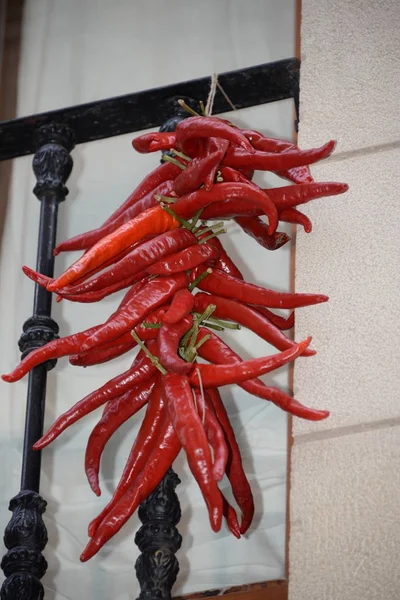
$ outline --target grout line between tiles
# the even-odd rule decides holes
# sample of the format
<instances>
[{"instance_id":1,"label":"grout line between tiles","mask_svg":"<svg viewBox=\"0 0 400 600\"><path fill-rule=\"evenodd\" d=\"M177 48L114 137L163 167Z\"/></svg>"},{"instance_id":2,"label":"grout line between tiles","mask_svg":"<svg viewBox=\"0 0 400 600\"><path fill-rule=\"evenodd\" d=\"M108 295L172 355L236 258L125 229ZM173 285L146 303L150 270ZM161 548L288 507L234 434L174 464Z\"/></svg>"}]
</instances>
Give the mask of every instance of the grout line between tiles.
<instances>
[{"instance_id":1,"label":"grout line between tiles","mask_svg":"<svg viewBox=\"0 0 400 600\"><path fill-rule=\"evenodd\" d=\"M294 445L298 445L303 444L330 439L338 438L357 434L375 430L388 429L400 426L400 417L395 418L390 418L372 422L346 426L317 432L313 433L301 434L297 436L294 436Z\"/></svg>"},{"instance_id":2,"label":"grout line between tiles","mask_svg":"<svg viewBox=\"0 0 400 600\"><path fill-rule=\"evenodd\" d=\"M325 161L323 161L327 163L338 162L344 160L366 156L382 152L386 152L394 150L400 148L400 140L395 141L368 147L359 148L354 150L345 151L336 153Z\"/></svg>"}]
</instances>

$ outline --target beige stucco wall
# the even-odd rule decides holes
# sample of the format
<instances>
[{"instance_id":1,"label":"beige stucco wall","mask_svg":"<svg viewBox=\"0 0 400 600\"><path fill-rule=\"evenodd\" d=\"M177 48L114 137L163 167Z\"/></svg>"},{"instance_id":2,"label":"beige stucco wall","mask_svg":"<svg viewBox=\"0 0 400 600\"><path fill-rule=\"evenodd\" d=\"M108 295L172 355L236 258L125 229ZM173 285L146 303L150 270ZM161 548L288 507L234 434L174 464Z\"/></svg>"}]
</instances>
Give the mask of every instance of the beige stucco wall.
<instances>
[{"instance_id":1,"label":"beige stucco wall","mask_svg":"<svg viewBox=\"0 0 400 600\"><path fill-rule=\"evenodd\" d=\"M331 418L318 424L295 421L293 431L289 600L394 600L400 598L400 343L400 271L399 267L400 207L400 133L399 116L400 52L400 6L398 0L302 0L302 21L301 121L299 143L304 149L334 138L338 143L334 157L312 170L317 180L345 181L351 186L346 195L310 203L305 210L315 224L312 236L300 232L297 237L296 290L328 293L330 303L297 312L296 340L311 333L318 355L309 360L295 362L295 396L306 404L331 409Z\"/></svg>"}]
</instances>

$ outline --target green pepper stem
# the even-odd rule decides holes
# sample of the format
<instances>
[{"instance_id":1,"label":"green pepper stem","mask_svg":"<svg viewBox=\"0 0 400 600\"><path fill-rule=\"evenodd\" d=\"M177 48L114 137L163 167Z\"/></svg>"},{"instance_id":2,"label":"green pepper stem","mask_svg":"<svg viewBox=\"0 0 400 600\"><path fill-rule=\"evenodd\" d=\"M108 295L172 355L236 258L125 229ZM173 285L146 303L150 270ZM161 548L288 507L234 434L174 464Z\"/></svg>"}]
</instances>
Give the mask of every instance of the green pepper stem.
<instances>
[{"instance_id":1,"label":"green pepper stem","mask_svg":"<svg viewBox=\"0 0 400 600\"><path fill-rule=\"evenodd\" d=\"M192 159L188 156L184 154L173 148L169 151L173 154L187 161L191 161Z\"/></svg>"},{"instance_id":2,"label":"green pepper stem","mask_svg":"<svg viewBox=\"0 0 400 600\"><path fill-rule=\"evenodd\" d=\"M186 111L194 116L201 116L201 115L189 106L183 99L179 99L178 102L179 105L186 110Z\"/></svg>"},{"instance_id":3,"label":"green pepper stem","mask_svg":"<svg viewBox=\"0 0 400 600\"><path fill-rule=\"evenodd\" d=\"M216 331L224 331L224 327L208 322L201 323L201 326L206 327L207 327Z\"/></svg>"},{"instance_id":4,"label":"green pepper stem","mask_svg":"<svg viewBox=\"0 0 400 600\"><path fill-rule=\"evenodd\" d=\"M199 103L202 115L202 116L206 116L205 108L204 103L201 99L199 102Z\"/></svg>"},{"instance_id":5,"label":"green pepper stem","mask_svg":"<svg viewBox=\"0 0 400 600\"><path fill-rule=\"evenodd\" d=\"M155 194L154 199L159 202L163 202L168 204L172 204L176 202L176 198L171 198L166 196L156 195Z\"/></svg>"},{"instance_id":6,"label":"green pepper stem","mask_svg":"<svg viewBox=\"0 0 400 600\"><path fill-rule=\"evenodd\" d=\"M223 221L221 221L212 225L201 229L202 228L198 229L195 233L195 236L198 237L203 234L209 231L213 231L214 233L214 229L219 227L223 227L224 224Z\"/></svg>"},{"instance_id":7,"label":"green pepper stem","mask_svg":"<svg viewBox=\"0 0 400 600\"><path fill-rule=\"evenodd\" d=\"M190 231L191 229L191 224L186 220L177 215L176 214L171 208L162 202L161 201L160 205L165 211L176 219L182 226Z\"/></svg>"},{"instance_id":8,"label":"green pepper stem","mask_svg":"<svg viewBox=\"0 0 400 600\"><path fill-rule=\"evenodd\" d=\"M134 339L146 355L150 360L153 365L164 375L167 374L167 370L161 365L157 357L154 356L148 349L145 344L136 333L133 329L131 333L131 334Z\"/></svg>"},{"instance_id":9,"label":"green pepper stem","mask_svg":"<svg viewBox=\"0 0 400 600\"><path fill-rule=\"evenodd\" d=\"M212 269L210 268L208 268L208 269L198 276L188 287L189 291L193 291L194 288L208 275L212 273Z\"/></svg>"},{"instance_id":10,"label":"green pepper stem","mask_svg":"<svg viewBox=\"0 0 400 600\"><path fill-rule=\"evenodd\" d=\"M167 154L163 154L162 159L164 161L169 162L182 169L182 170L186 170L187 166L182 164L181 162L176 159L172 157Z\"/></svg>"},{"instance_id":11,"label":"green pepper stem","mask_svg":"<svg viewBox=\"0 0 400 600\"><path fill-rule=\"evenodd\" d=\"M227 232L228 231L224 228L211 234L205 238L199 241L199 244L202 244L213 238L218 236L222 234Z\"/></svg>"},{"instance_id":12,"label":"green pepper stem","mask_svg":"<svg viewBox=\"0 0 400 600\"><path fill-rule=\"evenodd\" d=\"M228 322L214 317L210 317L210 319L213 323L214 324L218 325L224 328L231 329L239 330L241 328L240 324L233 322Z\"/></svg>"},{"instance_id":13,"label":"green pepper stem","mask_svg":"<svg viewBox=\"0 0 400 600\"><path fill-rule=\"evenodd\" d=\"M202 340L195 346L196 354L198 350L205 342L207 342L210 338L211 340L211 336L210 334L206 334Z\"/></svg>"},{"instance_id":14,"label":"green pepper stem","mask_svg":"<svg viewBox=\"0 0 400 600\"><path fill-rule=\"evenodd\" d=\"M205 208L201 208L200 210L196 212L191 221L191 229L192 233L195 229L198 221L199 220L204 209Z\"/></svg>"},{"instance_id":15,"label":"green pepper stem","mask_svg":"<svg viewBox=\"0 0 400 600\"><path fill-rule=\"evenodd\" d=\"M141 325L141 327L151 329L157 329L162 327L162 325L161 323L157 323L143 322Z\"/></svg>"}]
</instances>

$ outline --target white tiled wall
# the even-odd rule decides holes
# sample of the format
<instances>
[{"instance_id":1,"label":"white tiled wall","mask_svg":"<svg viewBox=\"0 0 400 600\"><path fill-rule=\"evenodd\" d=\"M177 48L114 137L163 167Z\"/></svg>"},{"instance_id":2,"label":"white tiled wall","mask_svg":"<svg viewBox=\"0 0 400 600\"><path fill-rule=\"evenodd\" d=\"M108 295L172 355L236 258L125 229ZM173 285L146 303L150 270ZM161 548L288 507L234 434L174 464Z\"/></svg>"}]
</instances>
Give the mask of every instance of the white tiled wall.
<instances>
[{"instance_id":1,"label":"white tiled wall","mask_svg":"<svg viewBox=\"0 0 400 600\"><path fill-rule=\"evenodd\" d=\"M299 142L304 148L333 138L338 141L336 157L315 168L314 173L319 180L345 181L351 186L346 195L307 204L305 211L315 224L312 236L298 233L296 248L296 289L324 292L330 296L329 304L297 313L296 338L311 334L318 354L314 359L296 362L294 379L296 396L299 400L331 411L331 418L316 425L295 420L292 466L289 600L395 600L399 597L400 581L398 562L400 551L400 481L398 476L400 437L399 262L400 206L398 200L400 156L400 129L398 115L398 89L400 80L399 5L396 1L303 0L302 24L301 119Z\"/></svg>"}]
</instances>

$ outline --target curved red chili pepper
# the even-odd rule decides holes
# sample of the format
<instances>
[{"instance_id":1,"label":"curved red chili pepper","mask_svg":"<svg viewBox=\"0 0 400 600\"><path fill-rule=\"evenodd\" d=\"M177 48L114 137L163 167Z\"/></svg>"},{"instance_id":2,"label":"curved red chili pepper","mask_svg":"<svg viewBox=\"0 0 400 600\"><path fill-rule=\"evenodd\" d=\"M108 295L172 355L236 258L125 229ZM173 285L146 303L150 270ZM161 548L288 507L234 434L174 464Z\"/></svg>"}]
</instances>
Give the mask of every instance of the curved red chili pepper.
<instances>
[{"instance_id":1,"label":"curved red chili pepper","mask_svg":"<svg viewBox=\"0 0 400 600\"><path fill-rule=\"evenodd\" d=\"M190 117L179 122L176 128L176 141L178 146L185 152L187 142L197 138L206 138L215 137L225 139L238 146L245 149L249 153L253 153L254 150L251 144L241 132L238 128L233 127L220 119L212 117Z\"/></svg>"},{"instance_id":2,"label":"curved red chili pepper","mask_svg":"<svg viewBox=\"0 0 400 600\"><path fill-rule=\"evenodd\" d=\"M87 350L107 341L112 340L135 327L140 322L153 310L166 303L171 296L178 290L188 285L188 276L184 273L180 273L175 275L164 278L157 278L148 282L123 308L119 310L113 315L89 337L83 342L82 347L83 351Z\"/></svg>"},{"instance_id":3,"label":"curved red chili pepper","mask_svg":"<svg viewBox=\"0 0 400 600\"><path fill-rule=\"evenodd\" d=\"M311 342L311 336L294 347L271 356L257 358L245 361L239 364L227 364L209 365L199 364L195 366L189 379L192 386L198 387L202 384L204 388L210 388L219 387L235 383L239 383L259 377L283 366L301 355Z\"/></svg>"},{"instance_id":4,"label":"curved red chili pepper","mask_svg":"<svg viewBox=\"0 0 400 600\"><path fill-rule=\"evenodd\" d=\"M224 476L228 460L229 453L224 433L216 417L213 405L206 393L204 396L204 401L200 390L196 388L193 391L196 401L197 406L202 408L197 410L200 417L204 422L204 427L208 440L213 452L213 473L215 481L220 481Z\"/></svg>"},{"instance_id":5,"label":"curved red chili pepper","mask_svg":"<svg viewBox=\"0 0 400 600\"><path fill-rule=\"evenodd\" d=\"M279 220L285 222L289 223L302 225L306 233L311 233L312 229L312 224L309 218L301 212L293 208L283 210L279 214Z\"/></svg>"},{"instance_id":6,"label":"curved red chili pepper","mask_svg":"<svg viewBox=\"0 0 400 600\"><path fill-rule=\"evenodd\" d=\"M143 382L156 372L156 368L151 362L149 358L141 351L134 360L131 367L125 372L109 381L97 390L91 393L78 402L67 411L58 417L51 427L48 430L33 446L34 450L42 449L50 444L69 427L76 422L111 399L121 395ZM148 346L150 351L155 350L155 342L150 342Z\"/></svg>"},{"instance_id":7,"label":"curved red chili pepper","mask_svg":"<svg viewBox=\"0 0 400 600\"><path fill-rule=\"evenodd\" d=\"M260 379L255 379L239 383L239 386L252 395L271 402L283 410L292 414L298 417L313 421L318 421L326 418L330 415L328 411L312 409L305 406L287 394L274 387L267 387ZM242 360L227 344L212 332L203 329L199 332L197 343L201 341L207 335L210 337L199 347L198 354L204 359L212 363L221 364L231 363L232 364L240 364Z\"/></svg>"},{"instance_id":8,"label":"curved red chili pepper","mask_svg":"<svg viewBox=\"0 0 400 600\"><path fill-rule=\"evenodd\" d=\"M195 408L193 396L188 377L172 373L168 374L162 377L164 400L166 404L168 413L177 435L186 453L190 469L200 487L208 509L211 526L214 531L220 531L222 518L222 499L217 485L213 476L211 455L203 425Z\"/></svg>"},{"instance_id":9,"label":"curved red chili pepper","mask_svg":"<svg viewBox=\"0 0 400 600\"><path fill-rule=\"evenodd\" d=\"M191 313L193 309L194 305L194 297L191 293L186 287L182 289L177 291L172 298L171 304L162 319L163 323L173 324L178 322L183 319Z\"/></svg>"},{"instance_id":10,"label":"curved red chili pepper","mask_svg":"<svg viewBox=\"0 0 400 600\"><path fill-rule=\"evenodd\" d=\"M210 204L222 202L229 198L237 198L245 201L261 210L268 217L269 223L268 232L272 235L276 229L278 222L278 213L275 205L266 192L250 183L243 183L230 182L215 184L211 192L201 189L181 197L174 204L174 212L178 215L185 218L190 217L202 208Z\"/></svg>"},{"instance_id":11,"label":"curved red chili pepper","mask_svg":"<svg viewBox=\"0 0 400 600\"><path fill-rule=\"evenodd\" d=\"M163 324L159 330L158 339L158 356L162 366L169 371L185 375L191 371L193 365L182 359L178 354L179 344L182 337L189 331L193 324L193 317L189 315L177 323L173 324Z\"/></svg>"},{"instance_id":12,"label":"curved red chili pepper","mask_svg":"<svg viewBox=\"0 0 400 600\"><path fill-rule=\"evenodd\" d=\"M267 249L272 251L280 248L288 242L291 238L284 232L280 232L276 231L273 235L268 235L268 226L258 217L236 217L235 220L237 223L245 233L254 239L262 246Z\"/></svg>"},{"instance_id":13,"label":"curved red chili pepper","mask_svg":"<svg viewBox=\"0 0 400 600\"><path fill-rule=\"evenodd\" d=\"M116 505L128 489L132 486L148 460L159 435L161 431L162 424L165 418L166 410L162 397L160 379L158 378L148 402L147 409L137 436L129 455L119 482L111 499L98 516L90 522L88 529L88 533L89 537L93 537L100 524Z\"/></svg>"},{"instance_id":14,"label":"curved red chili pepper","mask_svg":"<svg viewBox=\"0 0 400 600\"><path fill-rule=\"evenodd\" d=\"M105 225L115 220L131 206L152 191L158 186L164 182L175 179L175 177L181 173L181 168L171 163L166 162L160 165L144 178L140 184L121 206L102 224Z\"/></svg>"},{"instance_id":15,"label":"curved red chili pepper","mask_svg":"<svg viewBox=\"0 0 400 600\"><path fill-rule=\"evenodd\" d=\"M226 298L234 299L245 304L251 304L263 306L270 308L288 309L313 305L327 301L328 297L324 295L316 294L290 293L278 292L248 283L237 279L220 271L214 270L198 283L197 287L212 294L219 295ZM192 271L191 277L193 281L206 270L201 266Z\"/></svg>"},{"instance_id":16,"label":"curved red chili pepper","mask_svg":"<svg viewBox=\"0 0 400 600\"><path fill-rule=\"evenodd\" d=\"M159 205L156 196L174 196L173 187L173 180L167 180L159 185L115 218L98 228L83 233L68 239L58 244L54 251L55 255L65 251L86 250L92 247L101 240L148 209Z\"/></svg>"},{"instance_id":17,"label":"curved red chili pepper","mask_svg":"<svg viewBox=\"0 0 400 600\"><path fill-rule=\"evenodd\" d=\"M288 150L287 152L278 154L258 151L251 154L240 148L229 147L223 161L224 165L236 168L273 171L281 171L311 164L328 157L333 151L336 143L332 140L319 148L308 150Z\"/></svg>"},{"instance_id":18,"label":"curved red chili pepper","mask_svg":"<svg viewBox=\"0 0 400 600\"><path fill-rule=\"evenodd\" d=\"M264 307L256 306L251 307L258 312L265 316L277 327L282 330L288 330L293 328L295 323L295 313L294 311L286 318L276 314Z\"/></svg>"},{"instance_id":19,"label":"curved red chili pepper","mask_svg":"<svg viewBox=\"0 0 400 600\"><path fill-rule=\"evenodd\" d=\"M220 253L218 247L214 245L206 243L200 244L196 244L170 255L147 267L147 272L153 275L168 275L190 270L209 261L217 261L220 257Z\"/></svg>"},{"instance_id":20,"label":"curved red chili pepper","mask_svg":"<svg viewBox=\"0 0 400 600\"><path fill-rule=\"evenodd\" d=\"M73 283L78 279L120 253L126 248L139 241L151 236L155 236L178 227L179 223L174 217L170 215L159 206L156 206L145 211L104 238L103 238L92 247L80 258L74 263L59 277L48 285L48 291L52 291L61 292L63 287Z\"/></svg>"},{"instance_id":21,"label":"curved red chili pepper","mask_svg":"<svg viewBox=\"0 0 400 600\"><path fill-rule=\"evenodd\" d=\"M197 239L189 230L182 228L178 228L171 231L165 232L139 245L128 254L121 260L108 270L78 286L68 286L64 288L62 293L77 294L84 293L101 289L139 274L148 267L166 257L192 245L197 243Z\"/></svg>"},{"instance_id":22,"label":"curved red chili pepper","mask_svg":"<svg viewBox=\"0 0 400 600\"><path fill-rule=\"evenodd\" d=\"M177 195L182 196L196 190L209 178L211 174L215 173L222 159L221 152L212 152L205 156L194 157L183 172L175 178L173 188Z\"/></svg>"},{"instance_id":23,"label":"curved red chili pepper","mask_svg":"<svg viewBox=\"0 0 400 600\"><path fill-rule=\"evenodd\" d=\"M210 304L216 307L213 313L215 317L236 322L252 331L267 342L279 350L284 350L298 346L295 342L289 338L275 325L265 316L256 309L233 300L224 298L213 294L197 293L194 298L195 302L195 308L197 312L203 313ZM314 350L307 349L303 356L312 356L316 354Z\"/></svg>"},{"instance_id":24,"label":"curved red chili pepper","mask_svg":"<svg viewBox=\"0 0 400 600\"><path fill-rule=\"evenodd\" d=\"M132 145L135 150L140 153L147 153L162 150L168 150L172 148L176 148L176 137L174 132L154 132L150 133L147 133L137 137L132 140Z\"/></svg>"},{"instance_id":25,"label":"curved red chili pepper","mask_svg":"<svg viewBox=\"0 0 400 600\"><path fill-rule=\"evenodd\" d=\"M159 375L158 374L151 377L142 383L137 385L123 394L110 400L105 409L101 418L92 431L88 440L85 456L85 471L90 487L97 496L100 496L101 492L99 485L99 472L101 456L106 444L111 437L123 423L138 412L148 401Z\"/></svg>"},{"instance_id":26,"label":"curved red chili pepper","mask_svg":"<svg viewBox=\"0 0 400 600\"><path fill-rule=\"evenodd\" d=\"M306 183L293 186L286 186L278 188L272 188L267 190L268 193L279 211L294 207L311 201L315 199L337 195L344 193L348 190L348 185L343 183L329 182L321 183Z\"/></svg>"},{"instance_id":27,"label":"curved red chili pepper","mask_svg":"<svg viewBox=\"0 0 400 600\"><path fill-rule=\"evenodd\" d=\"M169 419L167 417L163 422L159 436L151 454L133 486L129 488L97 528L93 538L89 542L79 558L84 563L97 553L100 548L112 537L117 533L135 511L139 505L155 488L162 479L178 455L182 446Z\"/></svg>"},{"instance_id":28,"label":"curved red chili pepper","mask_svg":"<svg viewBox=\"0 0 400 600\"><path fill-rule=\"evenodd\" d=\"M237 515L235 509L231 506L223 494L221 493L223 501L223 513L225 520L226 518L227 525L232 534L239 540L241 536L240 527L238 522Z\"/></svg>"},{"instance_id":29,"label":"curved red chili pepper","mask_svg":"<svg viewBox=\"0 0 400 600\"><path fill-rule=\"evenodd\" d=\"M207 392L213 404L216 415L224 431L230 452L226 472L228 478L231 484L234 497L242 513L242 519L239 533L244 534L250 526L254 515L254 502L251 488L244 471L239 447L227 413L218 390L210 388Z\"/></svg>"}]
</instances>

